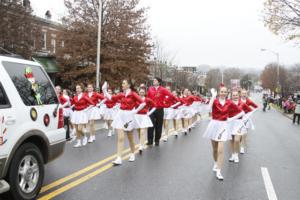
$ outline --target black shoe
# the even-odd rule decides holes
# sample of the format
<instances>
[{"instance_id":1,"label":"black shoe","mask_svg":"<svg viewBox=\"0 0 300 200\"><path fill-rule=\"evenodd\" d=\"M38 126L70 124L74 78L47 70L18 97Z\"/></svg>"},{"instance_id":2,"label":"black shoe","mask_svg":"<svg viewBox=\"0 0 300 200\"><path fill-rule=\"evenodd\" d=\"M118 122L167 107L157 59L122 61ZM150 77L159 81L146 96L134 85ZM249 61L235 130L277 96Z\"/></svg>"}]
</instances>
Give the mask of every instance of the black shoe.
<instances>
[{"instance_id":1,"label":"black shoe","mask_svg":"<svg viewBox=\"0 0 300 200\"><path fill-rule=\"evenodd\" d=\"M139 154L142 155L143 151L144 150L139 150Z\"/></svg>"},{"instance_id":2,"label":"black shoe","mask_svg":"<svg viewBox=\"0 0 300 200\"><path fill-rule=\"evenodd\" d=\"M147 142L146 145L149 146L153 146L153 143Z\"/></svg>"},{"instance_id":3,"label":"black shoe","mask_svg":"<svg viewBox=\"0 0 300 200\"><path fill-rule=\"evenodd\" d=\"M187 132L185 130L184 134L187 135Z\"/></svg>"},{"instance_id":4,"label":"black shoe","mask_svg":"<svg viewBox=\"0 0 300 200\"><path fill-rule=\"evenodd\" d=\"M159 143L155 143L155 146L159 146Z\"/></svg>"},{"instance_id":5,"label":"black shoe","mask_svg":"<svg viewBox=\"0 0 300 200\"><path fill-rule=\"evenodd\" d=\"M190 128L188 130L190 133L192 129Z\"/></svg>"}]
</instances>

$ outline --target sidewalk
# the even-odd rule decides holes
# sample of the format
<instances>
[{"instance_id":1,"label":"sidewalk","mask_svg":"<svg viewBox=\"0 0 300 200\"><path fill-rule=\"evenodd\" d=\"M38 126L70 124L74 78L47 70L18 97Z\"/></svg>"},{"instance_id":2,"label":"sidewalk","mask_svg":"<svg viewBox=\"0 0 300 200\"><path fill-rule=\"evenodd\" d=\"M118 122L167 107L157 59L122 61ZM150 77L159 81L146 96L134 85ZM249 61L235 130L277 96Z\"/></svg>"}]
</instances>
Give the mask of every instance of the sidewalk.
<instances>
[{"instance_id":1,"label":"sidewalk","mask_svg":"<svg viewBox=\"0 0 300 200\"><path fill-rule=\"evenodd\" d=\"M284 113L283 108L282 110L279 106L272 104L271 107L273 108L284 115L285 116L290 119L293 120L293 114Z\"/></svg>"}]
</instances>

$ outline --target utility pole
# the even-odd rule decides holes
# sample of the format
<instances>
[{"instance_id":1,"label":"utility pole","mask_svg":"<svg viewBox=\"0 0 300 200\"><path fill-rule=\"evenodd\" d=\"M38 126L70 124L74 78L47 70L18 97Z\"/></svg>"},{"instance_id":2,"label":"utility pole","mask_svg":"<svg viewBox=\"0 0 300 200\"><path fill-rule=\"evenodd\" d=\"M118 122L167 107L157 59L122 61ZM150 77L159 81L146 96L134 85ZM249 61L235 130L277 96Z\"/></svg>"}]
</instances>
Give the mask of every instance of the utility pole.
<instances>
[{"instance_id":1,"label":"utility pole","mask_svg":"<svg viewBox=\"0 0 300 200\"><path fill-rule=\"evenodd\" d=\"M99 0L98 18L98 31L97 48L97 53L96 70L96 87L99 92L100 90L100 83L101 79L100 66L100 61L101 45L101 32L102 16L102 0Z\"/></svg>"}]
</instances>

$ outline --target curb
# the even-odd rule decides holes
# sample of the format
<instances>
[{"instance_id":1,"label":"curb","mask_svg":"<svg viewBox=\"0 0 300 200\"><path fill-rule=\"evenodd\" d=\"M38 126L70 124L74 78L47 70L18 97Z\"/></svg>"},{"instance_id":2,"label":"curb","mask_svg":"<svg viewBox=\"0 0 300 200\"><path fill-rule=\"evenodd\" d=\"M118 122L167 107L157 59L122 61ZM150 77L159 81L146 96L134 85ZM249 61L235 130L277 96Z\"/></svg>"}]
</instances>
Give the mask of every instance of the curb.
<instances>
[{"instance_id":1,"label":"curb","mask_svg":"<svg viewBox=\"0 0 300 200\"><path fill-rule=\"evenodd\" d=\"M293 117L289 115L284 113L282 109L281 110L278 106L274 106L273 104L270 106L279 112L286 117L292 120L293 120Z\"/></svg>"}]
</instances>

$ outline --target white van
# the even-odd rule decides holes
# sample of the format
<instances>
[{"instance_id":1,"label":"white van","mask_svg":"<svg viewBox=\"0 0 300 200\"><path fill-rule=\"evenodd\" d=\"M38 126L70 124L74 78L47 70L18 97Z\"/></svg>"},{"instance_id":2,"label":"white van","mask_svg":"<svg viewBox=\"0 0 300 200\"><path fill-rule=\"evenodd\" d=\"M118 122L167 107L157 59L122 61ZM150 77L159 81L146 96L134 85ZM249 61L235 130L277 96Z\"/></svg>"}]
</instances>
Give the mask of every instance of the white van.
<instances>
[{"instance_id":1,"label":"white van","mask_svg":"<svg viewBox=\"0 0 300 200\"><path fill-rule=\"evenodd\" d=\"M44 165L62 154L64 150L66 136L63 121L63 114L62 109L59 109L59 101L51 81L42 66L34 62L21 59L0 56L0 194L9 191L12 197L18 200L27 199L36 199L43 183L44 173Z\"/></svg>"}]
</instances>

